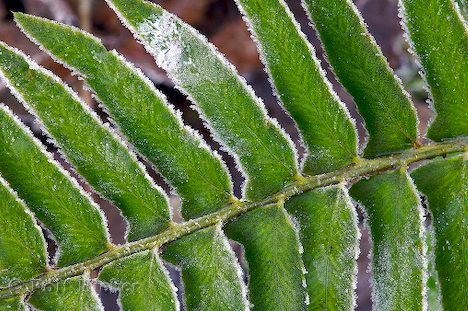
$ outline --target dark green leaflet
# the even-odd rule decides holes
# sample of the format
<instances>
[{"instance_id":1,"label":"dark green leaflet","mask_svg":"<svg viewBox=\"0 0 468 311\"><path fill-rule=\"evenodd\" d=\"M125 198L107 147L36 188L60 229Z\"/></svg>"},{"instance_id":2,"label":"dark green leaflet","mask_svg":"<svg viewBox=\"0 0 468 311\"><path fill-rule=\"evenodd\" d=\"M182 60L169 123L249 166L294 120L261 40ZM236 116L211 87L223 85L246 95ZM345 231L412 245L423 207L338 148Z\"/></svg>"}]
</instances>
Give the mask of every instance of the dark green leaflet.
<instances>
[{"instance_id":1,"label":"dark green leaflet","mask_svg":"<svg viewBox=\"0 0 468 311\"><path fill-rule=\"evenodd\" d=\"M257 209L231 223L227 224L226 229L227 235L243 244L246 258L248 263L249 281L249 295L250 301L253 306L252 310L307 310L307 295L304 277L304 267L299 253L300 246L294 225L282 206L272 206Z\"/></svg>"},{"instance_id":2,"label":"dark green leaflet","mask_svg":"<svg viewBox=\"0 0 468 311\"><path fill-rule=\"evenodd\" d=\"M355 262L357 258L359 232L357 226L357 216L348 196L346 188L342 186L333 186L312 191L293 198L286 203L286 209L294 218L300 226L299 232L304 251L303 256L304 264L307 270L306 279L310 299L309 310L349 310L353 308L355 301L354 289L357 268Z\"/></svg>"},{"instance_id":3,"label":"dark green leaflet","mask_svg":"<svg viewBox=\"0 0 468 311\"><path fill-rule=\"evenodd\" d=\"M350 191L351 196L358 201L365 211L373 245L371 266L373 275L373 305L375 310L423 310L423 297L425 266L424 239L424 229L422 211L412 183L407 173L402 170L399 170L371 177L367 180L361 180L352 187Z\"/></svg>"},{"instance_id":4,"label":"dark green leaflet","mask_svg":"<svg viewBox=\"0 0 468 311\"><path fill-rule=\"evenodd\" d=\"M404 22L414 51L418 57L424 71L426 81L429 87L436 114L435 120L428 130L428 137L438 141L448 138L468 135L468 103L467 99L468 89L467 83L468 77L468 36L466 26L457 13L452 0L399 0L400 4L403 9Z\"/></svg>"},{"instance_id":5,"label":"dark green leaflet","mask_svg":"<svg viewBox=\"0 0 468 311\"><path fill-rule=\"evenodd\" d=\"M406 149L416 144L417 132L415 111L410 100L391 70L380 50L366 28L359 13L350 0L303 0L322 42L330 63L341 83L353 97L361 115L366 123L366 128L369 133L369 141L363 155L370 158Z\"/></svg>"},{"instance_id":6,"label":"dark green leaflet","mask_svg":"<svg viewBox=\"0 0 468 311\"><path fill-rule=\"evenodd\" d=\"M136 159L112 132L101 123L58 78L40 68L37 64L5 45L0 43L0 72L8 83L9 88L35 112L38 116L51 136L55 139L67 158L80 174L104 197L115 203L122 211L130 225L128 236L129 240L134 240L155 234L166 228L170 220L166 197L151 181Z\"/></svg>"},{"instance_id":7,"label":"dark green leaflet","mask_svg":"<svg viewBox=\"0 0 468 311\"><path fill-rule=\"evenodd\" d=\"M96 38L75 28L32 16L16 14L16 20L25 33L57 59L82 75L89 86L97 95L113 119L137 150L155 165L159 171L177 191L183 201L183 215L188 219L212 212L227 204L231 196L231 188L228 174L223 164L205 145L202 139L193 134L189 128L184 127L180 119L170 107L162 94L155 89L151 82L122 58L113 52L109 52Z\"/></svg>"},{"instance_id":8,"label":"dark green leaflet","mask_svg":"<svg viewBox=\"0 0 468 311\"><path fill-rule=\"evenodd\" d=\"M185 292L185 304L189 310L245 310L249 307L245 296L246 294L242 278L242 273L235 257L221 228L217 228L208 228L185 237L179 240L169 244L163 254L163 258L181 267L182 276Z\"/></svg>"},{"instance_id":9,"label":"dark green leaflet","mask_svg":"<svg viewBox=\"0 0 468 311\"><path fill-rule=\"evenodd\" d=\"M436 160L413 171L411 175L414 179L417 187L427 198L428 207L431 213L435 236L435 262L441 288L443 306L445 310L464 310L468 304L468 273L466 264L468 260L467 230L468 184L468 169L464 155Z\"/></svg>"},{"instance_id":10,"label":"dark green leaflet","mask_svg":"<svg viewBox=\"0 0 468 311\"><path fill-rule=\"evenodd\" d=\"M8 287L21 282L26 281L46 271L47 258L44 239L41 230L37 225L33 219L33 215L27 212L25 206L7 184L0 175L0 288Z\"/></svg>"},{"instance_id":11,"label":"dark green leaflet","mask_svg":"<svg viewBox=\"0 0 468 311\"><path fill-rule=\"evenodd\" d=\"M244 191L247 199L254 200L260 199L278 191L297 175L295 156L292 145L274 121L268 118L261 102L254 94L252 90L225 59L195 30L158 6L144 0L109 0L108 2L129 28L142 42L147 49L155 58L158 65L164 69L179 88L188 94L221 143L235 155L247 178Z\"/></svg>"},{"instance_id":12,"label":"dark green leaflet","mask_svg":"<svg viewBox=\"0 0 468 311\"><path fill-rule=\"evenodd\" d=\"M106 251L109 243L103 218L98 208L71 177L52 160L52 156L45 151L38 141L34 139L31 133L11 113L6 107L0 105L0 173L25 202L38 219L49 229L60 248L58 259L58 266L64 266L86 260Z\"/></svg>"},{"instance_id":13,"label":"dark green leaflet","mask_svg":"<svg viewBox=\"0 0 468 311\"><path fill-rule=\"evenodd\" d=\"M308 42L283 0L237 0L238 5L250 25L251 30L259 44L261 55L280 100L296 122L299 128L308 151L303 170L307 174L318 174L334 170L348 165L357 154L355 129L345 108L336 95L321 68L312 46Z\"/></svg>"},{"instance_id":14,"label":"dark green leaflet","mask_svg":"<svg viewBox=\"0 0 468 311\"><path fill-rule=\"evenodd\" d=\"M28 302L38 310L49 311L102 311L102 307L97 295L87 277L79 276L78 277L70 278L66 280L55 283L47 287L32 294Z\"/></svg>"},{"instance_id":15,"label":"dark green leaflet","mask_svg":"<svg viewBox=\"0 0 468 311\"><path fill-rule=\"evenodd\" d=\"M119 300L123 310L140 310L155 311L160 310L168 311L179 310L177 297L175 293L175 289L156 251L148 251L136 254L121 260L116 261L104 267L99 276L99 280L106 285L119 290Z\"/></svg>"}]
</instances>

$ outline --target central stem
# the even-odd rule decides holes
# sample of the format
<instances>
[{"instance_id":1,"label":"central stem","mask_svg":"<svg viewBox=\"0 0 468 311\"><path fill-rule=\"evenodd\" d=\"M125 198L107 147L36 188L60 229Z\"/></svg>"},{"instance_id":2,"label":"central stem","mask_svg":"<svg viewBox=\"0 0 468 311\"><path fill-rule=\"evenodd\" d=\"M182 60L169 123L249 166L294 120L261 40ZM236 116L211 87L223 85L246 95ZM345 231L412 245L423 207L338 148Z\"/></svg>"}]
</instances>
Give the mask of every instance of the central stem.
<instances>
[{"instance_id":1,"label":"central stem","mask_svg":"<svg viewBox=\"0 0 468 311\"><path fill-rule=\"evenodd\" d=\"M468 152L467 145L467 139L463 138L455 141L439 143L405 151L399 154L368 160L364 160L339 170L319 175L304 177L286 187L280 192L261 201L255 202L245 202L233 203L211 214L178 224L174 224L164 231L154 236L119 246L101 255L87 261L59 269L49 271L31 280L12 287L0 290L0 300L26 294L56 282L91 271L111 262L145 250L159 248L163 245L199 230L221 223L225 223L230 221L242 214L257 208L270 205L310 190L343 182L348 182L368 176L377 174L385 170L406 166L412 163L454 153Z\"/></svg>"}]
</instances>

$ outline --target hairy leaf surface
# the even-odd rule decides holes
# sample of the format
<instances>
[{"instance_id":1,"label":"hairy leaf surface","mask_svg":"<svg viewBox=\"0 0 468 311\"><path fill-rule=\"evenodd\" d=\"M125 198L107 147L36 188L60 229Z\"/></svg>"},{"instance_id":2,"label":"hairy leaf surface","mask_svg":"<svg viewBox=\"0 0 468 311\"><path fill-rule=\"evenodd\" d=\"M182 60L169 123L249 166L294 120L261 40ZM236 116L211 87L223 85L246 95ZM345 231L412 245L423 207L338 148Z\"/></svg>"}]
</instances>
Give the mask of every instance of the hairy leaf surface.
<instances>
[{"instance_id":1,"label":"hairy leaf surface","mask_svg":"<svg viewBox=\"0 0 468 311\"><path fill-rule=\"evenodd\" d=\"M80 71L88 83L108 107L111 114L138 149L158 167L163 176L167 178L171 184L175 185L184 202L182 209L183 215L189 218L200 216L221 208L227 204L231 196L230 182L225 168L218 158L212 154L199 137L192 134L188 128L184 128L180 120L168 106L162 95L156 91L150 83L114 53L107 52L103 45L90 36L70 27L23 15L17 15L16 18L26 32L57 57L69 63L71 67ZM236 280L232 274L229 283L224 284L225 291L217 291L222 282L216 281L226 276L220 269L213 271L210 265L199 265L195 273L194 268L185 266L182 261L176 262L181 268L185 287L189 288L189 308L195 310L199 307L213 306L217 303L229 301L239 309L244 309L241 290L242 279ZM219 237L214 235L201 238L188 239L178 247L170 247L173 256L187 257L202 264L208 255L201 252L193 254L193 249L204 249L212 245L218 245L210 252L210 258L226 259L223 267L229 271L236 271L235 261L229 259L228 245L223 244ZM116 277L123 273L132 274L130 265L122 266L117 276L113 270L107 272L107 278ZM217 293L216 298L199 291L205 287L209 293ZM211 275L210 282L206 282L207 275ZM102 64L109 64L103 68ZM194 273L203 277L197 277Z\"/></svg>"},{"instance_id":2,"label":"hairy leaf surface","mask_svg":"<svg viewBox=\"0 0 468 311\"><path fill-rule=\"evenodd\" d=\"M460 156L436 160L415 170L411 174L419 190L427 197L428 207L431 212L435 235L435 262L441 288L443 306L445 310L463 310L468 304L468 272L466 266L468 259L467 231L468 183L468 169L464 156Z\"/></svg>"},{"instance_id":3,"label":"hairy leaf surface","mask_svg":"<svg viewBox=\"0 0 468 311\"><path fill-rule=\"evenodd\" d=\"M32 16L17 14L15 19L25 33L60 61L81 74L89 86L97 95L111 116L138 151L154 164L160 172L177 191L183 201L182 213L187 219L201 216L214 211L227 204L231 196L231 188L228 174L220 159L212 154L201 138L189 128L184 126L180 118L161 93L156 90L152 83L115 52L108 52L96 38L75 28Z\"/></svg>"},{"instance_id":4,"label":"hairy leaf surface","mask_svg":"<svg viewBox=\"0 0 468 311\"><path fill-rule=\"evenodd\" d=\"M424 72L425 79L429 87L431 94L436 116L428 131L428 137L438 141L448 138L468 135L468 103L467 99L468 89L467 83L468 77L468 41L467 26L455 9L454 1L448 0L399 0L400 4L403 10L403 18L412 47L418 58Z\"/></svg>"},{"instance_id":5,"label":"hairy leaf surface","mask_svg":"<svg viewBox=\"0 0 468 311\"><path fill-rule=\"evenodd\" d=\"M172 311L179 310L179 303L176 296L175 287L169 278L168 273L163 266L156 251L146 251L114 262L104 267L99 276L99 280L114 289L119 290L119 305L125 310Z\"/></svg>"},{"instance_id":6,"label":"hairy leaf surface","mask_svg":"<svg viewBox=\"0 0 468 311\"><path fill-rule=\"evenodd\" d=\"M71 90L61 83L57 77L46 71L17 51L0 44L0 71L9 87L18 98L26 103L40 119L50 135L54 138L69 160L76 168L79 173L104 197L115 203L122 211L130 225L128 236L129 240L136 240L159 232L167 227L169 222L169 211L166 198L162 191L156 187L142 167L137 163L136 159L115 135L99 121L95 115L85 106Z\"/></svg>"},{"instance_id":7,"label":"hairy leaf surface","mask_svg":"<svg viewBox=\"0 0 468 311\"><path fill-rule=\"evenodd\" d=\"M49 229L60 248L58 256L58 266L66 266L93 257L107 250L108 239L102 216L97 207L70 176L62 169L58 165L26 128L18 119L14 118L9 110L1 105L0 114L0 173L8 181L11 186L25 202L38 219Z\"/></svg>"},{"instance_id":8,"label":"hairy leaf surface","mask_svg":"<svg viewBox=\"0 0 468 311\"><path fill-rule=\"evenodd\" d=\"M303 34L293 16L283 0L237 0L238 5L250 26L251 30L259 44L262 59L266 66L273 85L276 89L278 97L296 122L299 128L308 151L303 170L307 174L317 174L327 172L348 165L356 155L356 135L354 126L344 105L334 92L321 67L312 47Z\"/></svg>"},{"instance_id":9,"label":"hairy leaf surface","mask_svg":"<svg viewBox=\"0 0 468 311\"><path fill-rule=\"evenodd\" d=\"M248 310L248 304L242 278L242 273L235 257L223 232L220 228L208 228L168 244L166 249L163 254L163 258L174 264L180 266L185 290L185 304L189 310L216 310L222 308L222 310Z\"/></svg>"},{"instance_id":10,"label":"hairy leaf surface","mask_svg":"<svg viewBox=\"0 0 468 311\"><path fill-rule=\"evenodd\" d=\"M46 271L47 258L44 239L41 230L35 222L32 215L28 213L24 204L11 189L4 180L0 176L0 281L0 288L4 288L30 279Z\"/></svg>"},{"instance_id":11,"label":"hairy leaf surface","mask_svg":"<svg viewBox=\"0 0 468 311\"><path fill-rule=\"evenodd\" d=\"M305 267L307 271L306 278L310 301L309 310L351 310L355 303L354 291L356 280L356 262L358 251L358 242L359 234L357 226L357 215L344 187L340 186L318 189L293 198L286 203L286 209L298 223L301 241L304 249L303 258Z\"/></svg>"},{"instance_id":12,"label":"hairy leaf surface","mask_svg":"<svg viewBox=\"0 0 468 311\"><path fill-rule=\"evenodd\" d=\"M424 278L426 267L423 235L424 235L423 219L421 207L413 185L407 173L402 171L395 171L371 177L367 180L361 180L352 187L350 191L351 196L359 202L365 211L373 245L371 262L373 293L373 305L376 310L423 310L425 289Z\"/></svg>"},{"instance_id":13,"label":"hairy leaf surface","mask_svg":"<svg viewBox=\"0 0 468 311\"><path fill-rule=\"evenodd\" d=\"M322 42L329 61L340 82L353 97L359 111L365 122L366 128L369 134L369 140L363 155L367 157L373 157L410 148L416 143L417 134L416 117L414 109L408 95L403 89L401 83L393 74L381 51L368 31L358 11L350 0L303 0Z\"/></svg>"},{"instance_id":14,"label":"hairy leaf surface","mask_svg":"<svg viewBox=\"0 0 468 311\"><path fill-rule=\"evenodd\" d=\"M20 300L22 299L11 298L11 299L0 300L0 310L17 311L21 311L26 310L24 303Z\"/></svg>"},{"instance_id":15,"label":"hairy leaf surface","mask_svg":"<svg viewBox=\"0 0 468 311\"><path fill-rule=\"evenodd\" d=\"M249 281L249 299L253 306L252 310L306 310L307 293L305 288L304 268L299 251L301 247L293 224L283 207L278 206L260 208L240 218L226 226L228 236L243 244L246 258L248 263Z\"/></svg>"},{"instance_id":16,"label":"hairy leaf surface","mask_svg":"<svg viewBox=\"0 0 468 311\"><path fill-rule=\"evenodd\" d=\"M79 276L55 283L47 287L32 294L28 302L34 307L39 310L48 311L102 311L102 306L97 295L92 287L92 285L87 277Z\"/></svg>"},{"instance_id":17,"label":"hairy leaf surface","mask_svg":"<svg viewBox=\"0 0 468 311\"><path fill-rule=\"evenodd\" d=\"M140 0L125 1L121 0L110 0L108 1L126 25L142 42L146 48L155 58L158 65L165 70L178 87L188 95L199 110L209 126L213 129L217 139L237 157L240 165L248 179L244 188L245 197L252 200L260 199L278 191L294 178L297 172L295 154L291 143L276 123L268 117L262 103L255 95L252 90L217 50L211 45L195 30L158 6L146 1Z\"/></svg>"}]
</instances>

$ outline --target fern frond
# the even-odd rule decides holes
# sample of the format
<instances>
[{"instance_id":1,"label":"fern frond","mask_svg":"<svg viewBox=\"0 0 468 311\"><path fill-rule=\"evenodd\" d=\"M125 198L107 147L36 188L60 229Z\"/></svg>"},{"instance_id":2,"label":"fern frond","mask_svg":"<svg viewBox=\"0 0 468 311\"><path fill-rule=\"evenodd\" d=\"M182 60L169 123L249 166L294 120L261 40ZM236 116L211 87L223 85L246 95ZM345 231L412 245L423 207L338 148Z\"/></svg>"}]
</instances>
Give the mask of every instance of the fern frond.
<instances>
[{"instance_id":1,"label":"fern frond","mask_svg":"<svg viewBox=\"0 0 468 311\"><path fill-rule=\"evenodd\" d=\"M52 57L79 75L103 106L117 130L102 122L68 85L17 50L0 42L0 76L14 95L35 115L73 171L100 195L120 209L128 225L128 243L111 245L104 215L90 197L6 107L0 104L0 310L103 310L103 306L96 290L103 287L119 293L119 306L125 310L352 310L356 303L356 275L360 233L355 209L348 193L361 205L372 242L371 260L374 309L387 310L461 309L466 305L465 267L467 114L464 82L466 31L461 11L452 0L428 0L426 14L421 0L401 0L408 34L427 74L437 116L428 133L435 143L418 136L416 112L407 93L394 75L351 0L303 0L336 75L354 99L367 128L369 139L362 158L358 149L355 123L327 80L314 51L284 0L236 0L237 4L251 30L276 95L299 129L299 141L308 152L300 160L290 138L276 121L269 116L262 102L230 63L199 32L159 6L144 0L105 0L171 79L177 88L189 97L213 136L233 158L245 179L241 198L235 198L227 166L196 132L184 125L180 114L142 73L115 51L108 51L98 38L77 28L17 12L14 19L26 35ZM133 152L155 167L180 197L183 220L173 219L165 192L155 184ZM57 259L49 261L43 230L58 245ZM433 223L427 232L419 191L426 196ZM180 272L180 294L167 270L171 264ZM240 242L241 251L234 253L234 242ZM441 33L429 34L434 24ZM414 170L412 163L428 162Z\"/></svg>"},{"instance_id":2,"label":"fern frond","mask_svg":"<svg viewBox=\"0 0 468 311\"><path fill-rule=\"evenodd\" d=\"M461 155L443 159L438 159L413 171L411 175L414 179L419 190L426 196L429 209L431 213L435 239L435 263L441 288L442 302L445 310L462 310L467 304L468 291L466 263L468 259L467 236L466 232L467 224L467 216L468 170L465 156Z\"/></svg>"},{"instance_id":3,"label":"fern frond","mask_svg":"<svg viewBox=\"0 0 468 311\"><path fill-rule=\"evenodd\" d=\"M424 77L429 88L433 106L436 113L434 121L428 129L428 137L437 141L458 136L466 136L468 132L468 104L467 99L468 87L466 82L468 78L468 61L466 56L468 52L468 36L466 23L457 12L454 1L448 0L400 0L401 13L408 38L424 72Z\"/></svg>"}]
</instances>

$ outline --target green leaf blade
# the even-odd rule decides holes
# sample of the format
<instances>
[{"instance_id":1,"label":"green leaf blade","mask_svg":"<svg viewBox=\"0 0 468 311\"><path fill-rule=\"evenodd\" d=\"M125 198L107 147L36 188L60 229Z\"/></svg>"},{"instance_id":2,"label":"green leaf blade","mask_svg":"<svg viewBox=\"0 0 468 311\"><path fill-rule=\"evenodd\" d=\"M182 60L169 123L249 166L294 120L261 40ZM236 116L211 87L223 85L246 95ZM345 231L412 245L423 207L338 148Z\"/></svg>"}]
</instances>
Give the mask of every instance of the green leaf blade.
<instances>
[{"instance_id":1,"label":"green leaf blade","mask_svg":"<svg viewBox=\"0 0 468 311\"><path fill-rule=\"evenodd\" d=\"M57 78L20 53L0 43L0 71L8 86L17 97L30 107L43 123L48 132L55 140L72 165L76 168L78 173L82 176L104 197L115 203L122 211L131 226L128 235L129 240L134 240L155 234L166 228L170 223L167 199L161 190L156 187L142 167L138 163L136 158L112 132L102 124L80 99Z\"/></svg>"},{"instance_id":2,"label":"green leaf blade","mask_svg":"<svg viewBox=\"0 0 468 311\"><path fill-rule=\"evenodd\" d=\"M175 287L172 283L158 255L155 251L146 251L126 258L121 260L115 261L108 265L104 266L99 275L99 281L106 286L110 286L112 289L119 290L119 304L123 310L140 310L157 311L161 310L174 311L179 310L179 303L175 291Z\"/></svg>"},{"instance_id":3,"label":"green leaf blade","mask_svg":"<svg viewBox=\"0 0 468 311\"><path fill-rule=\"evenodd\" d=\"M243 284L242 273L235 257L221 228L217 227L202 230L167 245L163 253L163 258L180 267L185 291L185 304L188 310L216 310L222 307L222 310L236 310L243 311L248 309L248 303L246 297L245 285Z\"/></svg>"},{"instance_id":4,"label":"green leaf blade","mask_svg":"<svg viewBox=\"0 0 468 311\"><path fill-rule=\"evenodd\" d=\"M389 173L385 173L371 177L367 180L361 180L352 187L350 191L351 196L360 203L365 211L373 245L371 262L372 272L373 295L374 309L379 310L422 310L425 303L425 283L426 263L425 258L423 213L413 185L407 173L402 171L394 171Z\"/></svg>"},{"instance_id":5,"label":"green leaf blade","mask_svg":"<svg viewBox=\"0 0 468 311\"><path fill-rule=\"evenodd\" d=\"M10 299L0 300L0 310L11 311L23 311L27 309L21 299L12 298Z\"/></svg>"},{"instance_id":6,"label":"green leaf blade","mask_svg":"<svg viewBox=\"0 0 468 311\"><path fill-rule=\"evenodd\" d=\"M26 128L5 106L0 106L0 173L25 202L38 219L50 230L60 249L58 259L58 265L63 266L79 262L96 256L107 250L109 243L104 219L98 208L71 177L58 165Z\"/></svg>"},{"instance_id":7,"label":"green leaf blade","mask_svg":"<svg viewBox=\"0 0 468 311\"><path fill-rule=\"evenodd\" d=\"M46 246L45 241L40 228L35 222L32 215L28 212L25 205L9 187L4 179L0 175L0 288L8 287L30 279L46 271L47 261Z\"/></svg>"},{"instance_id":8,"label":"green leaf blade","mask_svg":"<svg viewBox=\"0 0 468 311\"><path fill-rule=\"evenodd\" d=\"M468 259L467 231L468 181L468 170L465 158L461 155L454 157L436 160L413 171L411 175L414 179L417 187L427 198L429 209L431 213L435 236L435 264L439 279L442 297L442 303L445 310L463 310L467 304L468 291L466 263Z\"/></svg>"},{"instance_id":9,"label":"green leaf blade","mask_svg":"<svg viewBox=\"0 0 468 311\"><path fill-rule=\"evenodd\" d=\"M295 177L297 172L295 155L291 141L285 135L276 122L268 117L262 103L255 95L252 90L234 69L206 39L191 27L161 8L147 1L139 0L126 1L118 0L109 0L108 2L126 25L142 42L147 49L155 58L159 66L165 69L178 88L187 94L200 112L207 124L216 134L215 138L235 156L247 178L244 190L245 197L251 200L260 199L278 191Z\"/></svg>"},{"instance_id":10,"label":"green leaf blade","mask_svg":"<svg viewBox=\"0 0 468 311\"><path fill-rule=\"evenodd\" d=\"M75 28L37 17L17 13L14 17L24 32L55 58L80 74L105 106L107 111L138 151L156 166L158 170L176 190L183 200L182 215L188 219L198 217L224 207L232 197L230 181L226 168L217 155L213 154L200 137L192 132L190 128L184 126L181 119L167 102L163 94L157 91L150 81L115 52L110 52L94 37Z\"/></svg>"},{"instance_id":11,"label":"green leaf blade","mask_svg":"<svg viewBox=\"0 0 468 311\"><path fill-rule=\"evenodd\" d=\"M448 138L468 135L468 103L467 99L468 89L467 83L468 77L468 61L466 56L468 52L468 37L466 25L455 8L454 1L448 0L400 0L400 6L403 10L402 15L412 48L417 56L424 72L426 82L429 87L436 115L434 121L428 129L428 138L438 141Z\"/></svg>"},{"instance_id":12,"label":"green leaf blade","mask_svg":"<svg viewBox=\"0 0 468 311\"><path fill-rule=\"evenodd\" d=\"M239 242L244 246L245 256L248 262L249 274L249 295L250 301L253 306L252 310L307 310L307 291L305 287L304 268L300 252L301 248L295 227L284 209L280 206L259 208L226 225L227 236Z\"/></svg>"},{"instance_id":13,"label":"green leaf blade","mask_svg":"<svg viewBox=\"0 0 468 311\"><path fill-rule=\"evenodd\" d=\"M336 186L323 188L308 192L293 198L286 203L286 209L299 225L299 236L304 249L303 258L305 267L307 271L306 279L310 301L309 310L352 310L355 305L356 274L357 270L356 262L359 251L358 242L360 234L357 225L357 215L344 187Z\"/></svg>"},{"instance_id":14,"label":"green leaf blade","mask_svg":"<svg viewBox=\"0 0 468 311\"><path fill-rule=\"evenodd\" d=\"M90 280L86 277L80 276L67 279L51 285L32 294L28 301L32 306L39 310L46 311L102 311L103 309L96 292L92 287Z\"/></svg>"},{"instance_id":15,"label":"green leaf blade","mask_svg":"<svg viewBox=\"0 0 468 311\"><path fill-rule=\"evenodd\" d=\"M340 82L353 97L358 109L366 124L366 128L369 134L369 140L363 156L373 157L403 150L415 146L417 137L417 122L414 108L407 93L403 89L401 83L392 72L381 51L367 30L359 13L351 1L337 0L303 0L321 40L330 63Z\"/></svg>"},{"instance_id":16,"label":"green leaf blade","mask_svg":"<svg viewBox=\"0 0 468 311\"><path fill-rule=\"evenodd\" d=\"M237 0L238 6L246 19L260 47L260 53L276 91L278 97L297 124L308 151L303 170L307 174L318 174L337 169L350 164L357 154L355 128L346 109L334 92L321 67L313 49L301 31L291 12L283 0Z\"/></svg>"}]
</instances>

